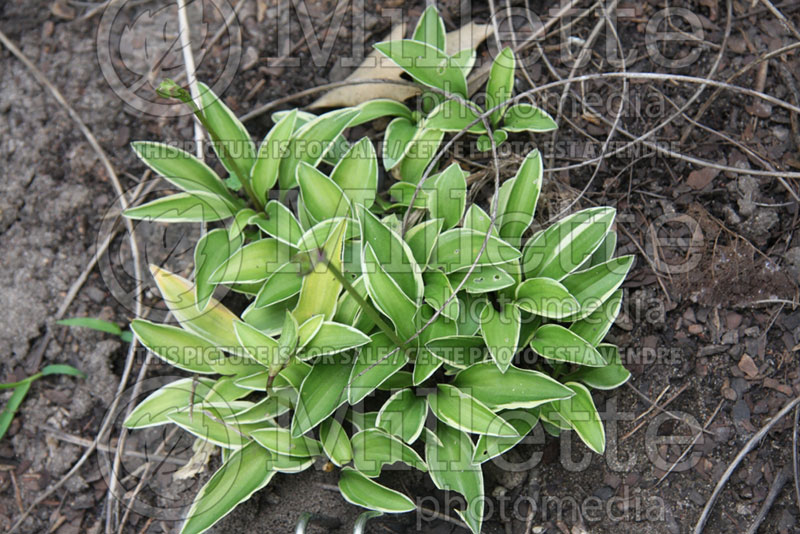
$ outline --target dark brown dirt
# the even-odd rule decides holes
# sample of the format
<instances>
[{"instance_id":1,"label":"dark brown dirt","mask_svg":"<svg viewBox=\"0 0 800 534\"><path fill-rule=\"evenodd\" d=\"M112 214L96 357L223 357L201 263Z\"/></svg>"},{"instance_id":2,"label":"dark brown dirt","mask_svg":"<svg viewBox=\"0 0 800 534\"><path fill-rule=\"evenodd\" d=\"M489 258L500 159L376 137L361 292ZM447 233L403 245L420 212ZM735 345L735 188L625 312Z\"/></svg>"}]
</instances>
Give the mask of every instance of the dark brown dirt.
<instances>
[{"instance_id":1,"label":"dark brown dirt","mask_svg":"<svg viewBox=\"0 0 800 534\"><path fill-rule=\"evenodd\" d=\"M800 266L797 202L773 177L704 169L640 146L607 158L590 184L594 165L548 173L537 221L543 222L569 205L587 187L575 208L607 203L618 208L619 252L638 255L627 285L623 313L609 336L620 346L635 389L663 405L681 420L659 413L630 387L594 396L607 421L608 449L604 457L589 454L571 433L555 439L539 431L506 461L522 467L488 465L485 486L493 501L484 531L581 533L690 533L717 480L745 442L800 390L797 360L800 338L800 312L795 306ZM0 47L0 249L0 345L3 349L0 379L14 382L36 370L36 347L50 327L54 335L42 357L43 363L69 363L87 372L90 379L54 378L37 381L0 447L0 528L7 529L29 503L72 466L84 449L77 440L93 440L115 391L126 356L123 343L90 331L52 326L54 315L66 291L87 264L117 210L116 196L95 154L68 116L9 52ZM128 190L136 186L144 169L127 146L132 139L190 140L193 134L190 119L149 116L117 97L102 74L96 42L101 13L81 21L88 8L81 2L8 0L0 5L0 28L58 86L104 147ZM237 22L242 31L241 50L225 36L211 48L199 68L201 80L217 80L231 55L241 56L235 77L224 93L225 101L239 114L279 97L344 77L351 69L333 59L352 55L352 43L360 37L348 7L330 56L313 58L295 13L261 0L244 3ZM688 122L679 118L651 138L676 151L742 170L800 170L798 116L736 93L722 92L699 121L745 146L752 153L696 127L687 134ZM213 531L288 533L304 510L338 519L347 533L360 511L324 486L336 483L336 474L313 469L298 475L283 475L220 523ZM700 54L690 66L666 69L647 56L645 25L664 6L662 1L619 4L618 30L625 48L638 54L627 70L707 76L723 39L727 6L717 0L677 3L697 15L703 34L702 42L680 41L659 47L664 56ZM705 533L744 532L753 522L778 471L792 464L792 417L782 420L735 472L714 509ZM547 135L513 136L516 157L536 144L560 168L599 155L617 106L604 104L622 89L618 79L573 87L579 94L600 96L594 112L568 98L556 146ZM96 457L24 522L21 532L103 532L107 454ZM795 42L791 32L760 4L734 0L731 34L715 79L724 80L762 54ZM132 317L130 293L137 285L128 279L115 286L109 274L130 273L130 250L122 234L71 304L66 316L94 316L126 324ZM133 511L124 532L177 532L169 514L188 502L211 470L190 481L172 482L173 464L161 465L138 499L157 512ZM631 83L628 108L619 126L639 136L672 113L694 93L697 85L649 82ZM186 270L199 229L144 226L136 228L146 260ZM733 82L797 104L800 59L796 50L771 60L761 87L757 67ZM759 532L798 533L798 504L791 479L772 506ZM363 40L370 44L384 37L393 22L377 9L402 8L412 22L422 10L421 2L366 2ZM442 521L407 515L373 520L368 532L465 532ZM453 516L453 510L425 476L388 472L392 484ZM323 44L336 2L308 1L308 20ZM465 145L459 153L474 182L485 183L487 156ZM576 73L610 72L606 33L601 33L589 62ZM546 55L560 77L570 73L556 34L544 41ZM133 434L126 449L151 451L168 437L160 432ZM697 433L685 420L708 429L684 459L690 461L665 475ZM440 3L449 30L461 25L459 2ZM541 59L527 68L534 85L555 79ZM598 19L593 15L576 22L567 34L586 39ZM175 434L167 440L175 457L188 458L188 442ZM775 3L798 28L800 12L794 2ZM558 2L536 2L530 5L545 22ZM477 1L470 11L481 23L489 19L489 6ZM266 116L247 125L258 138L270 127ZM146 376L160 380L172 371L154 364ZM541 101L554 114L561 87ZM137 20L124 10L115 35ZM708 88L689 111L691 117L712 94ZM275 36L290 27L291 43L287 49ZM210 35L220 26L213 13L207 13ZM490 184L474 194L478 202L488 199ZM265 61L289 52L282 66ZM123 464L128 473L139 464L132 457ZM530 87L524 77L518 77L518 91ZM684 19L672 22L689 32ZM134 377L145 358L137 357Z\"/></svg>"}]
</instances>

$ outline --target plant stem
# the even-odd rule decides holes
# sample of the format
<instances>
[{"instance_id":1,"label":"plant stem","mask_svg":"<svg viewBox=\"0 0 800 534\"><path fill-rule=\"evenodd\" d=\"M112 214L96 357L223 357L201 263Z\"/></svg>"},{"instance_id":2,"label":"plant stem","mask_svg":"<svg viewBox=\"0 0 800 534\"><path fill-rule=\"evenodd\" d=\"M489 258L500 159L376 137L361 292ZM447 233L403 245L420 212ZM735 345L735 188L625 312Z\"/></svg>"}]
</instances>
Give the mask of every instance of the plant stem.
<instances>
[{"instance_id":1,"label":"plant stem","mask_svg":"<svg viewBox=\"0 0 800 534\"><path fill-rule=\"evenodd\" d=\"M375 308L364 299L340 271L330 262L324 259L326 265L345 289L368 316L402 351L407 352L405 344L397 335L394 331L382 318Z\"/></svg>"}]
</instances>

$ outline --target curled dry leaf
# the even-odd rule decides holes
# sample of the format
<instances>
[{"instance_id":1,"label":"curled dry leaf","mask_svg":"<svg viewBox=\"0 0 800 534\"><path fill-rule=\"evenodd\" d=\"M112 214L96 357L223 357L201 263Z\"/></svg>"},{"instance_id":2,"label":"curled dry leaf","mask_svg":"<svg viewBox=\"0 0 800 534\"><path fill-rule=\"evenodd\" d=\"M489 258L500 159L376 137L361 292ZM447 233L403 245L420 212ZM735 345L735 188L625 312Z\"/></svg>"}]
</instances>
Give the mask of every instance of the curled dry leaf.
<instances>
[{"instance_id":1,"label":"curled dry leaf","mask_svg":"<svg viewBox=\"0 0 800 534\"><path fill-rule=\"evenodd\" d=\"M325 94L310 105L309 109L356 106L371 99L386 98L403 101L420 93L419 88L383 83L370 83L340 87ZM359 67L348 76L346 81L353 81L370 79L401 80L402 70L376 50L373 50ZM452 55L462 50L470 48L475 49L494 32L491 25L484 25L471 22L457 30L447 33L447 54ZM386 40L391 41L402 39L405 34L405 25L401 24L394 28Z\"/></svg>"}]
</instances>

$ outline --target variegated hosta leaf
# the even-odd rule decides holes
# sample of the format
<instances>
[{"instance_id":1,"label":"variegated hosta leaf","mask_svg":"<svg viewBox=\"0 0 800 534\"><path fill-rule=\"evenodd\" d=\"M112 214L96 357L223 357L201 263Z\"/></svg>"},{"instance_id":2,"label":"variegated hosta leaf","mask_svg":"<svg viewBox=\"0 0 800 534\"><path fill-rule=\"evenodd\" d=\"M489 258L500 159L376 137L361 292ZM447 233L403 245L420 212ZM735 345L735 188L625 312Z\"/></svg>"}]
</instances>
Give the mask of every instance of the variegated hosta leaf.
<instances>
[{"instance_id":1,"label":"variegated hosta leaf","mask_svg":"<svg viewBox=\"0 0 800 534\"><path fill-rule=\"evenodd\" d=\"M300 358L305 360L316 357L329 355L362 346L370 341L369 337L355 328L350 326L334 322L322 322L317 331L309 341L304 344L301 351Z\"/></svg>"},{"instance_id":2,"label":"variegated hosta leaf","mask_svg":"<svg viewBox=\"0 0 800 534\"><path fill-rule=\"evenodd\" d=\"M422 431L428 411L428 407L426 397L417 396L412 389L402 389L393 394L386 402L378 413L376 424L385 431L400 438L406 443L411 444L418 438Z\"/></svg>"},{"instance_id":3,"label":"variegated hosta leaf","mask_svg":"<svg viewBox=\"0 0 800 534\"><path fill-rule=\"evenodd\" d=\"M425 184L427 203L431 218L443 218L443 229L449 229L455 226L463 216L466 203L466 174L457 163L453 163L435 177L431 177Z\"/></svg>"},{"instance_id":4,"label":"variegated hosta leaf","mask_svg":"<svg viewBox=\"0 0 800 534\"><path fill-rule=\"evenodd\" d=\"M434 248L429 265L433 268L440 268L446 273L469 269L472 264L483 265L495 265L509 262L520 257L520 253L511 245L495 237L489 236L486 246L480 255L486 235L473 230L460 228L454 228L441 234Z\"/></svg>"},{"instance_id":5,"label":"variegated hosta leaf","mask_svg":"<svg viewBox=\"0 0 800 534\"><path fill-rule=\"evenodd\" d=\"M228 201L214 194L196 191L174 194L154 200L145 204L129 208L124 211L125 216L132 219L165 222L213 222L223 220L232 217L236 211L236 207Z\"/></svg>"},{"instance_id":6,"label":"variegated hosta leaf","mask_svg":"<svg viewBox=\"0 0 800 534\"><path fill-rule=\"evenodd\" d=\"M456 510L457 514L466 522L474 534L480 534L484 510L484 489L482 471L480 465L474 464L472 460L475 453L473 444L468 435L441 422L436 425L436 430L426 437L425 457L431 478L436 486L441 490L458 492L466 498L467 506L466 510Z\"/></svg>"},{"instance_id":7,"label":"variegated hosta leaf","mask_svg":"<svg viewBox=\"0 0 800 534\"><path fill-rule=\"evenodd\" d=\"M580 311L580 304L563 284L553 279L537 277L528 279L518 286L515 295L515 304L521 309L529 313L552 319L563 319L574 315Z\"/></svg>"},{"instance_id":8,"label":"variegated hosta leaf","mask_svg":"<svg viewBox=\"0 0 800 534\"><path fill-rule=\"evenodd\" d=\"M573 396L574 392L549 376L538 371L522 369L510 365L505 373L501 372L493 362L480 362L458 373L453 384L465 392L494 409L534 408L544 403Z\"/></svg>"},{"instance_id":9,"label":"variegated hosta leaf","mask_svg":"<svg viewBox=\"0 0 800 534\"><path fill-rule=\"evenodd\" d=\"M214 384L213 380L202 378L196 379L186 378L177 380L166 385L155 391L137 405L124 422L125 428L144 428L169 423L168 415L179 409L184 408L194 402L201 403Z\"/></svg>"},{"instance_id":10,"label":"variegated hosta leaf","mask_svg":"<svg viewBox=\"0 0 800 534\"><path fill-rule=\"evenodd\" d=\"M410 248L417 263L421 266L426 266L429 261L435 245L443 226L443 219L431 219L415 226L409 229L405 236L405 240Z\"/></svg>"},{"instance_id":11,"label":"variegated hosta leaf","mask_svg":"<svg viewBox=\"0 0 800 534\"><path fill-rule=\"evenodd\" d=\"M279 268L288 262L296 251L293 247L288 246L277 239L268 238L251 243L238 250L211 274L209 279L213 283L240 283L257 282L267 279Z\"/></svg>"},{"instance_id":12,"label":"variegated hosta leaf","mask_svg":"<svg viewBox=\"0 0 800 534\"><path fill-rule=\"evenodd\" d=\"M322 454L322 446L320 442L314 439L304 435L294 437L288 429L273 427L252 431L250 434L252 438L262 446L274 453L289 456L305 458L315 456Z\"/></svg>"},{"instance_id":13,"label":"variegated hosta leaf","mask_svg":"<svg viewBox=\"0 0 800 534\"><path fill-rule=\"evenodd\" d=\"M517 132L528 131L538 133L547 132L557 129L557 124L553 118L546 112L527 103L519 103L508 108L503 120L503 128L508 131L513 132Z\"/></svg>"},{"instance_id":14,"label":"variegated hosta leaf","mask_svg":"<svg viewBox=\"0 0 800 534\"><path fill-rule=\"evenodd\" d=\"M199 81L198 86L203 107L202 112L206 120L216 136L212 145L223 164L230 174L236 177L249 178L251 169L255 161L256 150L255 145L245 127L235 115L209 87Z\"/></svg>"},{"instance_id":15,"label":"variegated hosta leaf","mask_svg":"<svg viewBox=\"0 0 800 534\"><path fill-rule=\"evenodd\" d=\"M201 336L224 350L229 351L238 347L238 340L235 335L233 325L237 317L227 308L212 297L204 311L199 311L196 302L193 286L189 281L176 274L171 273L152 264L150 269L164 301L172 313L184 328Z\"/></svg>"},{"instance_id":16,"label":"variegated hosta leaf","mask_svg":"<svg viewBox=\"0 0 800 534\"><path fill-rule=\"evenodd\" d=\"M355 364L352 369L348 387L348 400L351 405L356 404L362 400L396 372L400 370L409 360L408 355L397 347L386 334L380 332L373 335L368 343L359 350ZM394 354L390 355L394 350Z\"/></svg>"},{"instance_id":17,"label":"variegated hosta leaf","mask_svg":"<svg viewBox=\"0 0 800 534\"><path fill-rule=\"evenodd\" d=\"M578 335L591 344L597 346L607 333L619 314L623 295L622 290L617 290L599 307L586 317L580 320L575 322L570 326L570 330Z\"/></svg>"},{"instance_id":18,"label":"variegated hosta leaf","mask_svg":"<svg viewBox=\"0 0 800 534\"><path fill-rule=\"evenodd\" d=\"M416 332L415 323L417 307L413 301L406 295L394 279L384 270L371 245L366 244L362 258L362 268L365 274L368 294L378 309L390 319L401 339L409 339Z\"/></svg>"},{"instance_id":19,"label":"variegated hosta leaf","mask_svg":"<svg viewBox=\"0 0 800 534\"><path fill-rule=\"evenodd\" d=\"M520 239L532 222L541 187L543 174L543 166L541 156L537 150L533 150L527 156L519 168L508 189L508 194L502 205L498 206L498 216L497 226L499 230L500 237L518 246L520 243Z\"/></svg>"},{"instance_id":20,"label":"variegated hosta leaf","mask_svg":"<svg viewBox=\"0 0 800 534\"><path fill-rule=\"evenodd\" d=\"M490 408L467 393L447 384L439 384L437 392L429 395L428 400L431 410L440 421L452 427L465 432L506 437L517 437L517 431L501 417L494 413Z\"/></svg>"},{"instance_id":21,"label":"variegated hosta leaf","mask_svg":"<svg viewBox=\"0 0 800 534\"><path fill-rule=\"evenodd\" d=\"M250 172L253 190L256 195L262 203L266 203L268 199L268 193L276 183L278 179L281 158L288 148L289 140L294 130L298 110L294 109L278 121L268 133L259 148L256 161Z\"/></svg>"},{"instance_id":22,"label":"variegated hosta leaf","mask_svg":"<svg viewBox=\"0 0 800 534\"><path fill-rule=\"evenodd\" d=\"M484 340L495 363L502 372L506 371L517 351L521 326L521 318L519 309L509 302L498 312L491 304L484 307L481 316L481 329Z\"/></svg>"},{"instance_id":23,"label":"variegated hosta leaf","mask_svg":"<svg viewBox=\"0 0 800 534\"><path fill-rule=\"evenodd\" d=\"M296 320L301 324L310 317L317 314L323 314L326 319L331 319L334 314L338 298L342 285L328 267L327 262L341 271L343 245L347 223L347 219L342 219L332 230L325 241L321 253L326 261L320 261L314 264L312 272L304 276L298 304L293 312Z\"/></svg>"},{"instance_id":24,"label":"variegated hosta leaf","mask_svg":"<svg viewBox=\"0 0 800 534\"><path fill-rule=\"evenodd\" d=\"M339 481L339 488L342 495L347 501L358 506L386 513L403 513L417 509L410 498L401 493L381 485L348 466L341 470Z\"/></svg>"},{"instance_id":25,"label":"variegated hosta leaf","mask_svg":"<svg viewBox=\"0 0 800 534\"><path fill-rule=\"evenodd\" d=\"M335 417L330 417L320 424L319 434L322 447L325 453L335 465L340 467L351 461L353 457L353 450L350 440L342 426Z\"/></svg>"},{"instance_id":26,"label":"variegated hosta leaf","mask_svg":"<svg viewBox=\"0 0 800 534\"><path fill-rule=\"evenodd\" d=\"M195 273L195 297L198 310L203 311L210 301L217 284L210 280L211 274L242 246L244 240L240 234L231 239L225 229L220 228L209 231L199 239L194 251Z\"/></svg>"},{"instance_id":27,"label":"variegated hosta leaf","mask_svg":"<svg viewBox=\"0 0 800 534\"><path fill-rule=\"evenodd\" d=\"M377 192L378 180L378 164L374 146L368 137L364 137L353 145L337 164L331 173L330 178L335 182L354 205L361 205L368 209L372 206ZM409 109L401 103L386 100L394 105ZM360 106L362 116L364 112L363 106Z\"/></svg>"},{"instance_id":28,"label":"variegated hosta leaf","mask_svg":"<svg viewBox=\"0 0 800 534\"><path fill-rule=\"evenodd\" d=\"M493 61L486 89L486 106L487 110L496 107L510 99L513 94L516 59L513 50L506 46ZM493 125L496 126L499 122L506 108L505 105L492 112L490 117Z\"/></svg>"},{"instance_id":29,"label":"variegated hosta leaf","mask_svg":"<svg viewBox=\"0 0 800 534\"><path fill-rule=\"evenodd\" d=\"M515 428L519 435L510 437L501 437L497 436L481 435L478 440L473 458L473 463L480 464L498 456L511 449L524 439L535 426L539 420L538 413L538 408L524 410L523 409L503 411L498 414L508 423Z\"/></svg>"},{"instance_id":30,"label":"variegated hosta leaf","mask_svg":"<svg viewBox=\"0 0 800 534\"><path fill-rule=\"evenodd\" d=\"M397 284L409 299L416 303L422 296L423 292L423 283L420 270L409 247L401 237L387 227L363 206L359 206L358 213L364 245L370 247L381 267Z\"/></svg>"},{"instance_id":31,"label":"variegated hosta leaf","mask_svg":"<svg viewBox=\"0 0 800 534\"><path fill-rule=\"evenodd\" d=\"M198 493L181 528L181 534L200 534L231 512L237 506L250 498L253 494L267 485L275 473L271 453L254 442L250 443L230 455L225 462Z\"/></svg>"},{"instance_id":32,"label":"variegated hosta leaf","mask_svg":"<svg viewBox=\"0 0 800 534\"><path fill-rule=\"evenodd\" d=\"M375 48L385 55L419 83L458 94L467 97L467 86L464 74L457 66L453 64L448 56L441 50L422 42L411 40L402 40L374 44Z\"/></svg>"},{"instance_id":33,"label":"variegated hosta leaf","mask_svg":"<svg viewBox=\"0 0 800 534\"><path fill-rule=\"evenodd\" d=\"M580 306L580 311L570 319L578 320L586 317L594 311L602 306L605 301L619 288L633 264L634 256L629 255L613 259L584 271L573 273L562 280L563 284L575 298Z\"/></svg>"},{"instance_id":34,"label":"variegated hosta leaf","mask_svg":"<svg viewBox=\"0 0 800 534\"><path fill-rule=\"evenodd\" d=\"M600 344L596 348L608 363L606 366L593 368L587 367L582 367L567 376L566 379L575 381L579 381L595 389L607 390L614 389L622 385L630 378L631 374L622 364L618 347L608 344Z\"/></svg>"},{"instance_id":35,"label":"variegated hosta leaf","mask_svg":"<svg viewBox=\"0 0 800 534\"><path fill-rule=\"evenodd\" d=\"M351 208L349 199L338 185L329 177L307 163L299 162L297 169L297 181L301 192L303 204L312 221L316 223L333 218L347 216Z\"/></svg>"},{"instance_id":36,"label":"variegated hosta leaf","mask_svg":"<svg viewBox=\"0 0 800 534\"><path fill-rule=\"evenodd\" d=\"M573 214L537 234L526 243L523 252L523 268L526 278L541 277L561 280L585 261L600 246L609 230L615 216L616 210L609 207L598 207L583 210Z\"/></svg>"},{"instance_id":37,"label":"variegated hosta leaf","mask_svg":"<svg viewBox=\"0 0 800 534\"><path fill-rule=\"evenodd\" d=\"M588 447L598 454L603 454L605 447L605 438L604 427L589 391L584 385L574 382L569 382L564 385L576 393L573 397L555 402L553 405L558 413L576 432Z\"/></svg>"},{"instance_id":38,"label":"variegated hosta leaf","mask_svg":"<svg viewBox=\"0 0 800 534\"><path fill-rule=\"evenodd\" d=\"M145 347L168 363L180 369L201 374L213 374L217 372L212 363L225 357L219 348L213 343L198 335L178 327L164 324L157 324L141 319L135 319L131 324L131 329Z\"/></svg>"},{"instance_id":39,"label":"variegated hosta leaf","mask_svg":"<svg viewBox=\"0 0 800 534\"><path fill-rule=\"evenodd\" d=\"M315 363L311 370L304 379L300 388L298 402L292 421L291 430L293 436L300 436L312 429L334 412L337 408L347 400L346 388L350 375L350 357L344 354L337 354L331 356L323 357Z\"/></svg>"},{"instance_id":40,"label":"variegated hosta leaf","mask_svg":"<svg viewBox=\"0 0 800 534\"><path fill-rule=\"evenodd\" d=\"M421 471L427 471L427 466L420 456L410 447L394 436L377 429L368 429L355 434L352 439L354 466L360 472L369 477L378 477L384 464L391 464L397 462L402 462Z\"/></svg>"},{"instance_id":41,"label":"variegated hosta leaf","mask_svg":"<svg viewBox=\"0 0 800 534\"><path fill-rule=\"evenodd\" d=\"M537 330L531 342L531 348L539 355L549 360L572 363L590 367L601 367L607 364L601 354L588 342L563 326L555 324L545 324Z\"/></svg>"}]
</instances>

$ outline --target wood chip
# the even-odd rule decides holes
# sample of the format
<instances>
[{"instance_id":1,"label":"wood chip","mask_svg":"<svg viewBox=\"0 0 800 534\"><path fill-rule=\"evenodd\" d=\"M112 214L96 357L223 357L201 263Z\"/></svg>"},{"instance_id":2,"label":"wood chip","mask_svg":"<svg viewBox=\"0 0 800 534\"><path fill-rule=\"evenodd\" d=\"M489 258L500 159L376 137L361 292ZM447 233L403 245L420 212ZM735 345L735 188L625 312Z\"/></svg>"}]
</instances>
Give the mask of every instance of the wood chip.
<instances>
[{"instance_id":1,"label":"wood chip","mask_svg":"<svg viewBox=\"0 0 800 534\"><path fill-rule=\"evenodd\" d=\"M758 369L753 359L746 353L744 353L741 358L738 364L738 368L749 378L751 379L755 378L758 374Z\"/></svg>"},{"instance_id":2,"label":"wood chip","mask_svg":"<svg viewBox=\"0 0 800 534\"><path fill-rule=\"evenodd\" d=\"M720 171L716 168L706 167L702 169L692 171L687 178L686 183L695 190L701 190L708 186L719 173Z\"/></svg>"}]
</instances>

